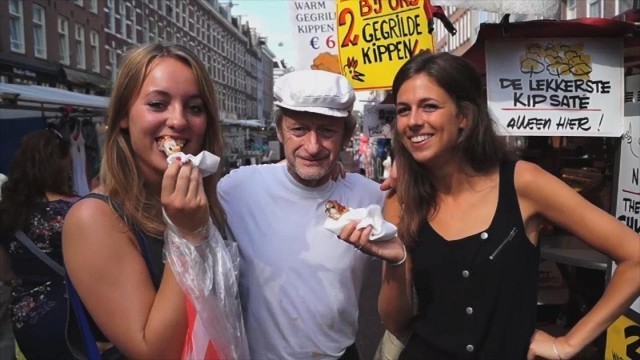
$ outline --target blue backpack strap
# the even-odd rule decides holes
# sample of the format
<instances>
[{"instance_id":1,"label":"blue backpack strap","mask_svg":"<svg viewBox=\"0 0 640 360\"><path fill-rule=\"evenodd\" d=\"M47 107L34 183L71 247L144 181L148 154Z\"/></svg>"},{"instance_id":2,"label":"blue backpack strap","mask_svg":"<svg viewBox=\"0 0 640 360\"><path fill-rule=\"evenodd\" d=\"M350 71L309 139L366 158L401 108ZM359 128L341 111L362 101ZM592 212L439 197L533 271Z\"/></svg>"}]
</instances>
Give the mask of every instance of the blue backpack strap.
<instances>
[{"instance_id":1,"label":"blue backpack strap","mask_svg":"<svg viewBox=\"0 0 640 360\"><path fill-rule=\"evenodd\" d=\"M66 279L68 297L75 315L78 326L84 346L86 352L87 360L101 360L101 355L96 343L96 341L90 326L86 310L79 297L68 275L65 275L65 281Z\"/></svg>"}]
</instances>

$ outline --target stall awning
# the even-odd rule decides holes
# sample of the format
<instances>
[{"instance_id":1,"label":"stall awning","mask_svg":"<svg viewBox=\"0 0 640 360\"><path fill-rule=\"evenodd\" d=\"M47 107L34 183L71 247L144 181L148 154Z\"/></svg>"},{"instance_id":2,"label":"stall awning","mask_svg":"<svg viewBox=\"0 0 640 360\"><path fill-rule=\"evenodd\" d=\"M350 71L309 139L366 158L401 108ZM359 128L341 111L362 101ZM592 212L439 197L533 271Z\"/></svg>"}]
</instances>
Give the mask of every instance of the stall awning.
<instances>
[{"instance_id":1,"label":"stall awning","mask_svg":"<svg viewBox=\"0 0 640 360\"><path fill-rule=\"evenodd\" d=\"M51 80L58 80L61 76L61 70L59 65L46 60L26 57L17 55L17 54L6 53L4 54L0 54L0 73L7 76L12 77L28 78L33 80L45 77Z\"/></svg>"},{"instance_id":2,"label":"stall awning","mask_svg":"<svg viewBox=\"0 0 640 360\"><path fill-rule=\"evenodd\" d=\"M14 99L18 101L42 102L41 103L73 106L91 108L106 109L110 99L106 97L77 93L60 89L35 85L22 85L16 84L0 83L0 94L9 96L13 95L18 96Z\"/></svg>"},{"instance_id":3,"label":"stall awning","mask_svg":"<svg viewBox=\"0 0 640 360\"><path fill-rule=\"evenodd\" d=\"M105 89L109 86L109 79L105 77L98 74L93 74L81 71L71 68L65 66L64 69L65 74L68 81L75 84L88 86L96 88L100 88Z\"/></svg>"},{"instance_id":4,"label":"stall awning","mask_svg":"<svg viewBox=\"0 0 640 360\"><path fill-rule=\"evenodd\" d=\"M473 63L481 74L486 73L485 54L484 44L486 40L510 39L524 38L581 37L589 38L618 37L624 38L625 48L625 65L640 63L640 40L638 28L633 22L614 19L598 18L583 18L571 20L538 20L508 23L485 23L481 24L477 39L473 46L461 56Z\"/></svg>"}]
</instances>

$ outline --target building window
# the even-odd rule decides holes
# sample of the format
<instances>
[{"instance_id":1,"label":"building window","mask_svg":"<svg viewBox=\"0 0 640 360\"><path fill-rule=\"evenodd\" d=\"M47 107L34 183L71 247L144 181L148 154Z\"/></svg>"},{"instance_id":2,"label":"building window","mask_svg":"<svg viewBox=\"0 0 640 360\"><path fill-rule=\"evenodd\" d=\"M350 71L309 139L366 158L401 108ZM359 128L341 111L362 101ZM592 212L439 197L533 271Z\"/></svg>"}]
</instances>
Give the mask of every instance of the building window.
<instances>
[{"instance_id":1,"label":"building window","mask_svg":"<svg viewBox=\"0 0 640 360\"><path fill-rule=\"evenodd\" d=\"M127 38L126 33L126 6L125 2L121 0L119 3L119 8L120 28L121 26L120 34L123 38Z\"/></svg>"},{"instance_id":2,"label":"building window","mask_svg":"<svg viewBox=\"0 0 640 360\"><path fill-rule=\"evenodd\" d=\"M191 32L191 30L189 26L189 7L185 4L181 5L184 7L182 15L182 26L187 29L187 31ZM193 13L191 13L192 18L193 17Z\"/></svg>"},{"instance_id":3,"label":"building window","mask_svg":"<svg viewBox=\"0 0 640 360\"><path fill-rule=\"evenodd\" d=\"M576 17L576 0L568 0L567 2L566 19L568 20L577 18Z\"/></svg>"},{"instance_id":4,"label":"building window","mask_svg":"<svg viewBox=\"0 0 640 360\"><path fill-rule=\"evenodd\" d=\"M59 48L59 52L60 62L64 64L69 65L70 61L69 46L68 21L65 17L59 16L58 19L58 28Z\"/></svg>"},{"instance_id":5,"label":"building window","mask_svg":"<svg viewBox=\"0 0 640 360\"><path fill-rule=\"evenodd\" d=\"M95 14L98 14L98 0L89 0L88 5L90 13L91 12Z\"/></svg>"},{"instance_id":6,"label":"building window","mask_svg":"<svg viewBox=\"0 0 640 360\"><path fill-rule=\"evenodd\" d=\"M628 10L632 9L633 4L633 0L617 0L616 3L616 15L624 12Z\"/></svg>"},{"instance_id":7,"label":"building window","mask_svg":"<svg viewBox=\"0 0 640 360\"><path fill-rule=\"evenodd\" d=\"M183 12L183 8L184 4L182 2L178 2L175 6L175 22L177 23L178 27L185 27L183 26L187 25L182 23L183 19L183 15L182 17Z\"/></svg>"},{"instance_id":8,"label":"building window","mask_svg":"<svg viewBox=\"0 0 640 360\"><path fill-rule=\"evenodd\" d=\"M110 49L109 52L109 62L111 65L111 78L112 82L115 82L117 71L117 64L116 60L117 56L116 51L115 49Z\"/></svg>"},{"instance_id":9,"label":"building window","mask_svg":"<svg viewBox=\"0 0 640 360\"><path fill-rule=\"evenodd\" d=\"M84 5L84 0L74 0L74 3L79 6L83 7Z\"/></svg>"},{"instance_id":10,"label":"building window","mask_svg":"<svg viewBox=\"0 0 640 360\"><path fill-rule=\"evenodd\" d=\"M145 17L141 20L143 21L142 26L143 34L143 38L146 44L150 42L149 25L149 19L146 17Z\"/></svg>"},{"instance_id":11,"label":"building window","mask_svg":"<svg viewBox=\"0 0 640 360\"><path fill-rule=\"evenodd\" d=\"M99 35L97 31L92 30L90 33L91 56L92 58L92 71L100 73L100 68Z\"/></svg>"},{"instance_id":12,"label":"building window","mask_svg":"<svg viewBox=\"0 0 640 360\"><path fill-rule=\"evenodd\" d=\"M83 26L76 24L75 29L76 49L75 47L76 53L76 66L79 68L84 69L86 68L85 45L85 31Z\"/></svg>"},{"instance_id":13,"label":"building window","mask_svg":"<svg viewBox=\"0 0 640 360\"><path fill-rule=\"evenodd\" d=\"M135 43L137 43L137 39L136 20L136 11L132 4L128 7L128 13L131 31L131 35L129 39L130 40Z\"/></svg>"},{"instance_id":14,"label":"building window","mask_svg":"<svg viewBox=\"0 0 640 360\"><path fill-rule=\"evenodd\" d=\"M108 16L109 20L107 30L112 33L115 33L115 7L114 0L107 0L107 7L109 15Z\"/></svg>"},{"instance_id":15,"label":"building window","mask_svg":"<svg viewBox=\"0 0 640 360\"><path fill-rule=\"evenodd\" d=\"M174 20L174 7L175 5L173 0L165 0L164 14L169 18L169 19Z\"/></svg>"},{"instance_id":16,"label":"building window","mask_svg":"<svg viewBox=\"0 0 640 360\"><path fill-rule=\"evenodd\" d=\"M148 42L151 43L155 42L157 39L157 24L155 19L152 19L149 31L149 37Z\"/></svg>"},{"instance_id":17,"label":"building window","mask_svg":"<svg viewBox=\"0 0 640 360\"><path fill-rule=\"evenodd\" d=\"M121 20L121 26L122 30L121 34L123 38L127 39L135 43L136 42L135 15L135 10L131 4L126 4L122 1L120 6Z\"/></svg>"},{"instance_id":18,"label":"building window","mask_svg":"<svg viewBox=\"0 0 640 360\"><path fill-rule=\"evenodd\" d=\"M589 0L588 15L590 17L602 17L603 10L602 7L602 0Z\"/></svg>"},{"instance_id":19,"label":"building window","mask_svg":"<svg viewBox=\"0 0 640 360\"><path fill-rule=\"evenodd\" d=\"M22 0L9 0L10 34L10 46L12 51L21 53L25 53L24 28L23 5Z\"/></svg>"},{"instance_id":20,"label":"building window","mask_svg":"<svg viewBox=\"0 0 640 360\"><path fill-rule=\"evenodd\" d=\"M46 58L46 40L45 31L46 27L45 20L45 10L43 7L33 4L33 18L34 40L34 53L36 57L42 58Z\"/></svg>"}]
</instances>

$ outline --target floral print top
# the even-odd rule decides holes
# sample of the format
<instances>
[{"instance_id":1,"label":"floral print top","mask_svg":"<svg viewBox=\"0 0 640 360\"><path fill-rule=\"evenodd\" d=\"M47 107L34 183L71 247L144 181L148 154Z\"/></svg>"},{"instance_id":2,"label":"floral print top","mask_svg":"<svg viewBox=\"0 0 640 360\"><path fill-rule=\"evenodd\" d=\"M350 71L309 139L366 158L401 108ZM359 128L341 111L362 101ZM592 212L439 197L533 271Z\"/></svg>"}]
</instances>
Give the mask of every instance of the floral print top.
<instances>
[{"instance_id":1,"label":"floral print top","mask_svg":"<svg viewBox=\"0 0 640 360\"><path fill-rule=\"evenodd\" d=\"M34 324L60 301L66 301L65 297L61 299L59 295L65 293L59 289L64 288L64 279L41 260L19 241L13 235L5 245L11 261L12 270L19 280L19 284L13 287L12 292L11 316L14 327L19 328L26 324ZM62 228L65 216L71 207L79 198L74 197L44 203L35 210L22 230L41 250L53 260L63 265L61 242Z\"/></svg>"}]
</instances>

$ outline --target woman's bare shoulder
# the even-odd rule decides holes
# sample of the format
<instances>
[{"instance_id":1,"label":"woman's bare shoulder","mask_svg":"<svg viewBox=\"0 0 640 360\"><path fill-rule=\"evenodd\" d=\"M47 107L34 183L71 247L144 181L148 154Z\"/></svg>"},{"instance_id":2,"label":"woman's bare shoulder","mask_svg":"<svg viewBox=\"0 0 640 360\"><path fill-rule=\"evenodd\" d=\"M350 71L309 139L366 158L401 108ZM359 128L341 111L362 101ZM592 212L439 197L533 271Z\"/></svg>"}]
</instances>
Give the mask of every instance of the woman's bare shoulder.
<instances>
[{"instance_id":1,"label":"woman's bare shoulder","mask_svg":"<svg viewBox=\"0 0 640 360\"><path fill-rule=\"evenodd\" d=\"M528 187L534 186L535 187L551 177L555 178L553 175L546 171L536 164L528 161L523 160L519 160L516 164L515 168L514 177L516 188L522 188L524 191Z\"/></svg>"},{"instance_id":2,"label":"woman's bare shoulder","mask_svg":"<svg viewBox=\"0 0 640 360\"><path fill-rule=\"evenodd\" d=\"M67 241L72 241L76 238L81 237L84 242L93 239L100 239L102 235L115 236L127 236L128 227L112 208L110 204L102 200L93 198L83 198L74 204L66 215L64 225L63 239Z\"/></svg>"}]
</instances>

